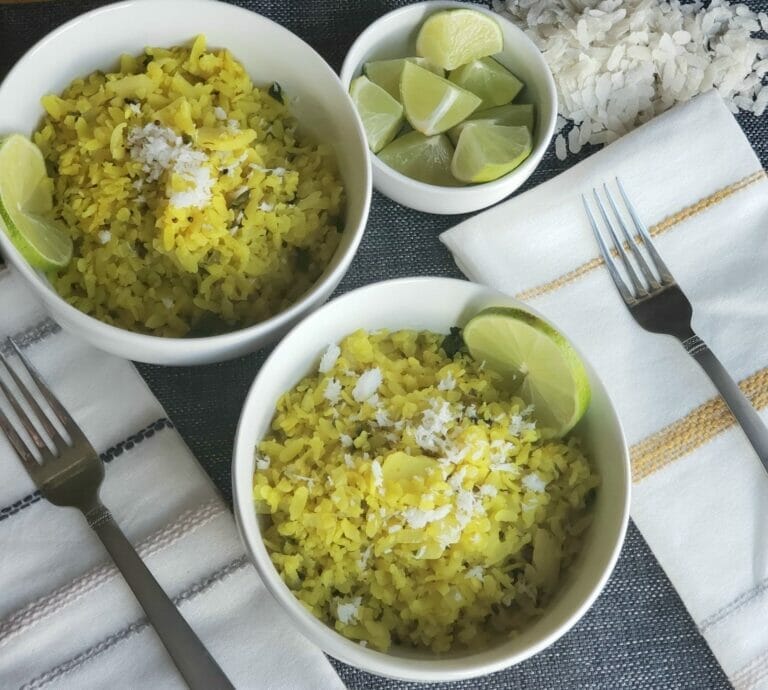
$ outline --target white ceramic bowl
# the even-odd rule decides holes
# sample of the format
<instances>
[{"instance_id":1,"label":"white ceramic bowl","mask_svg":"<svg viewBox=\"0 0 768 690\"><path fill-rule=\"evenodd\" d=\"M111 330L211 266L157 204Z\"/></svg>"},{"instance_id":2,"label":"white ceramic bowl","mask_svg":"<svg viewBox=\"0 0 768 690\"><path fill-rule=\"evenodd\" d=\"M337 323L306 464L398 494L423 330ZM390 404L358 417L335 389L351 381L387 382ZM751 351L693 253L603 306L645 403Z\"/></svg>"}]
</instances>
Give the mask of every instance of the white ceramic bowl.
<instances>
[{"instance_id":1,"label":"white ceramic bowl","mask_svg":"<svg viewBox=\"0 0 768 690\"><path fill-rule=\"evenodd\" d=\"M527 85L515 102L536 104L536 116L532 153L519 167L498 180L464 187L445 187L427 184L407 177L384 164L376 155L372 155L373 182L376 189L397 202L420 211L438 214L451 214L473 212L491 205L507 197L524 183L536 168L545 152L553 135L557 114L557 97L552 75L540 52L525 34L507 19L483 7L459 2L436 0L406 6L386 14L370 25L356 40L347 54L341 72L341 80L347 91L352 80L361 74L363 66L367 61L414 56L417 33L425 19L437 11L468 7L490 15L497 21L503 33L504 47L502 52L494 57L523 81Z\"/></svg>"},{"instance_id":2,"label":"white ceramic bowl","mask_svg":"<svg viewBox=\"0 0 768 690\"><path fill-rule=\"evenodd\" d=\"M67 304L56 294L42 274L31 269L0 230L0 250L16 271L22 275L62 326L75 332L99 348L130 359L159 364L191 364L211 362L239 356L277 339L302 317L325 301L344 275L359 244L367 219L371 193L370 161L364 133L352 105L334 72L310 46L281 26L257 14L235 6L209 0L132 0L97 9L66 23L41 40L23 56L0 85L0 135L12 132L31 134L44 114L39 100L44 94L61 92L74 78L114 66L121 53L139 54L147 46L165 47L189 42L196 35L204 32L211 46L228 48L243 64L254 82L260 85L278 81L294 102L292 108L302 127L335 148L347 196L346 223L338 250L317 283L290 308L263 322L230 333L202 338L175 339L138 334L102 323Z\"/></svg>"},{"instance_id":3,"label":"white ceramic bowl","mask_svg":"<svg viewBox=\"0 0 768 690\"><path fill-rule=\"evenodd\" d=\"M271 562L259 531L269 520L256 517L251 484L255 468L254 449L269 428L278 398L317 366L320 356L329 344L358 329L418 329L447 333L450 326L461 325L480 309L493 305L520 306L516 300L476 284L447 278L414 278L389 281L366 286L333 300L294 328L280 343L260 371L249 392L237 430L233 462L233 488L236 519L247 550L264 582L304 635L330 655L369 672L412 681L450 681L486 674L522 661L553 643L576 623L600 593L613 568L621 548L628 521L630 478L628 451L619 420L604 387L591 366L586 363L592 389L592 402L577 430L602 479L594 507L594 521L584 540L583 548L544 615L513 640L500 637L498 645L474 654L440 656L396 648L385 654L353 643L311 615L287 588Z\"/></svg>"}]
</instances>

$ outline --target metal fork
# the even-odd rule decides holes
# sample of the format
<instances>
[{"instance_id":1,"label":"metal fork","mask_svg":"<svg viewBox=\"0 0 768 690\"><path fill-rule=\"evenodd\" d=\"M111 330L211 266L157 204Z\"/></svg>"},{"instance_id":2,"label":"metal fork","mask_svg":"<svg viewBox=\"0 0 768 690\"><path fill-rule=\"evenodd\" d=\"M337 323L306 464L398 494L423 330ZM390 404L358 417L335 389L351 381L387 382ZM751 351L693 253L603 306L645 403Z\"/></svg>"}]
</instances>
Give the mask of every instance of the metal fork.
<instances>
[{"instance_id":1,"label":"metal fork","mask_svg":"<svg viewBox=\"0 0 768 690\"><path fill-rule=\"evenodd\" d=\"M61 435L36 398L0 351L0 360L49 439L44 438L7 384L0 378L0 387L37 450L40 462L0 408L0 427L7 437L29 475L45 498L55 505L77 508L83 513L89 525L97 534L134 593L178 669L190 688L204 690L234 687L148 569L99 499L99 489L104 476L103 462L81 430L13 341L9 340L19 359L69 437L69 442Z\"/></svg>"},{"instance_id":2,"label":"metal fork","mask_svg":"<svg viewBox=\"0 0 768 690\"><path fill-rule=\"evenodd\" d=\"M586 197L582 195L584 207L609 273L628 309L639 325L647 331L675 336L711 379L742 428L764 467L768 472L768 431L754 408L724 367L698 335L693 331L691 323L693 310L689 300L678 285L654 246L648 231L628 197L620 180L616 177L616 185L641 242L627 228L624 218L607 185L603 184L603 191L611 210L609 214L597 191L593 189L594 203L611 238L613 246L631 283L631 288L622 277L613 254L608 249ZM642 250L643 245L647 254L648 262ZM617 225L621 234L621 239L616 230Z\"/></svg>"}]
</instances>

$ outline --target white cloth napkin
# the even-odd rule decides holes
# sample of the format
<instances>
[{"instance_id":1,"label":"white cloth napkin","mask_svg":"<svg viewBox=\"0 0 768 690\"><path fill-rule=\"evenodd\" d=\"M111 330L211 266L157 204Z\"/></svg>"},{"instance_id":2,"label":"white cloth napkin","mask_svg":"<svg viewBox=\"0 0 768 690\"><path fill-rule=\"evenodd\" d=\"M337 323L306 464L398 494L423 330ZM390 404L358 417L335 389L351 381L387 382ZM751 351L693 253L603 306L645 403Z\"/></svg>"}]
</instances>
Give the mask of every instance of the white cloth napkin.
<instances>
[{"instance_id":1,"label":"white cloth napkin","mask_svg":"<svg viewBox=\"0 0 768 690\"><path fill-rule=\"evenodd\" d=\"M299 634L264 587L243 552L230 512L131 363L94 350L73 336L59 330L16 276L0 269L0 344L11 334L26 346L28 355L107 462L101 497L166 591L180 603L180 609L237 688L344 688L325 655ZM0 439L0 688L186 688L128 587L77 510L55 507L40 498L4 437Z\"/></svg>"},{"instance_id":2,"label":"white cloth napkin","mask_svg":"<svg viewBox=\"0 0 768 690\"><path fill-rule=\"evenodd\" d=\"M656 226L656 246L695 307L694 327L737 380L743 381L762 409L768 400L768 183L757 157L719 96L712 92L664 114L553 179L445 232L441 237L468 278L520 297L547 315L566 332L594 364L614 400L632 448L634 488L631 514L733 684L738 688L768 687L768 477L739 428L735 425L708 378L674 338L645 333L632 319L603 266L579 196L618 174L645 223Z\"/></svg>"}]
</instances>

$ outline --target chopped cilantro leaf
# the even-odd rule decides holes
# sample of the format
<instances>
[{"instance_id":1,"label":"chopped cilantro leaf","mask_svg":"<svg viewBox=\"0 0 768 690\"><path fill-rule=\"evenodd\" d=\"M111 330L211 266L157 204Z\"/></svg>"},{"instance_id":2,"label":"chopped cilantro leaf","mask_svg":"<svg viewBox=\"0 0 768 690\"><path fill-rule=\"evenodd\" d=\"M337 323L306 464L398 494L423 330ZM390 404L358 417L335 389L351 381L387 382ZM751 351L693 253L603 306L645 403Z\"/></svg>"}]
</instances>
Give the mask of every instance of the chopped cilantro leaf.
<instances>
[{"instance_id":1,"label":"chopped cilantro leaf","mask_svg":"<svg viewBox=\"0 0 768 690\"><path fill-rule=\"evenodd\" d=\"M465 345L463 340L461 327L450 327L450 334L445 337L442 342L441 347L447 356L453 358L460 352L465 350Z\"/></svg>"},{"instance_id":2,"label":"chopped cilantro leaf","mask_svg":"<svg viewBox=\"0 0 768 690\"><path fill-rule=\"evenodd\" d=\"M268 92L270 96L279 102L284 104L284 99L282 89L278 82L274 82L269 88Z\"/></svg>"}]
</instances>

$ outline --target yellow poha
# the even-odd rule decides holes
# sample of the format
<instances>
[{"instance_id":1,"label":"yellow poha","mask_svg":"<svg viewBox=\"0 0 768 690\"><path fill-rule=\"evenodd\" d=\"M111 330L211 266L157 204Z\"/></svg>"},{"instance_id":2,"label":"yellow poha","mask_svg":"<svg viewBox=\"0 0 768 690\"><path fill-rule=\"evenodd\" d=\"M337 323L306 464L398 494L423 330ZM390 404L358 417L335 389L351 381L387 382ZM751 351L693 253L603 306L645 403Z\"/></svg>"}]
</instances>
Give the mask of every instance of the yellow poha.
<instances>
[{"instance_id":1,"label":"yellow poha","mask_svg":"<svg viewBox=\"0 0 768 690\"><path fill-rule=\"evenodd\" d=\"M275 566L290 589L313 614L349 638L383 651L395 644L441 651L486 647L502 635L516 633L543 610L579 549L581 536L590 523L589 500L599 481L576 439L543 441L536 427L535 411L510 392L502 378L459 350L456 354L440 334L410 331L366 333L358 330L324 353L318 370L281 397L269 432L257 449L254 494L256 511L272 517L263 537Z\"/></svg>"},{"instance_id":2,"label":"yellow poha","mask_svg":"<svg viewBox=\"0 0 768 690\"><path fill-rule=\"evenodd\" d=\"M54 213L71 230L74 246L73 261L51 279L55 288L70 304L102 321L136 331L168 336L218 332L264 320L296 301L318 278L336 250L340 238L343 190L331 147L314 143L298 130L280 86L256 88L242 66L227 50L207 50L204 37L198 36L190 47L149 48L140 56L122 55L116 72L97 72L73 81L60 96L48 94L42 101L47 114L33 138L46 158L54 185Z\"/></svg>"}]
</instances>

